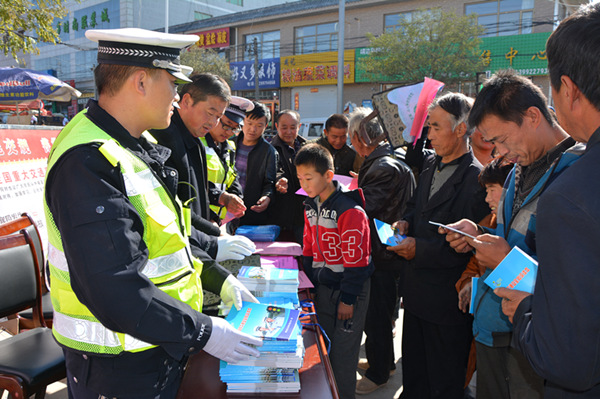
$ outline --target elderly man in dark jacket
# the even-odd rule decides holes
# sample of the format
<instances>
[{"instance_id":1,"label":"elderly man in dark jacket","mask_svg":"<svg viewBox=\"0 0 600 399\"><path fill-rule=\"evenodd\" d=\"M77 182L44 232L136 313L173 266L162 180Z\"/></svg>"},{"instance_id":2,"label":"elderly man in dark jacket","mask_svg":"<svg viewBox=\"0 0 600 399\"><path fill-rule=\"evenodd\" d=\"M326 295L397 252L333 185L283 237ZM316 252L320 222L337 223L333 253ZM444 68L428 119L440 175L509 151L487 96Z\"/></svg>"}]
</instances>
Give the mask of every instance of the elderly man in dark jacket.
<instances>
[{"instance_id":1,"label":"elderly man in dark jacket","mask_svg":"<svg viewBox=\"0 0 600 399\"><path fill-rule=\"evenodd\" d=\"M276 120L277 134L273 139L271 143L278 153L278 169L277 174L275 204L271 209L273 218L282 229L282 233L280 237L302 243L304 224L304 201L306 197L295 193L301 188L294 163L296 153L308 142L305 138L298 135L300 124L300 114L293 110L282 110L278 115Z\"/></svg>"},{"instance_id":2,"label":"elderly man in dark jacket","mask_svg":"<svg viewBox=\"0 0 600 399\"><path fill-rule=\"evenodd\" d=\"M387 383L391 371L395 370L393 340L393 326L398 298L398 280L401 275L402 261L394 252L387 251L376 233L374 217L390 224L404 215L408 201L412 196L416 183L410 168L403 162L395 158L390 143L366 145L358 133L361 121L370 114L370 109L358 108L350 115L349 130L352 144L359 155L365 157L358 176L358 185L363 191L366 203L365 210L370 219L372 254L375 270L371 276L371 286L369 303L364 330L367 336L365 345L368 364L365 377L357 383L356 394L368 394ZM383 134L382 126L373 118L364 128L371 140Z\"/></svg>"},{"instance_id":3,"label":"elderly man in dark jacket","mask_svg":"<svg viewBox=\"0 0 600 399\"><path fill-rule=\"evenodd\" d=\"M402 289L404 309L402 353L403 357L403 399L416 398L427 398L462 399L468 354L472 339L470 315L466 315L459 310L457 293L454 285L468 262L471 254L459 254L450 247L444 238L430 222L451 223L455 217L480 220L490 212L484 200L485 194L477 179L481 165L474 157L468 146L468 138L472 130L465 125L473 101L461 94L450 93L435 100L429 108L429 139L436 154L426 156L415 194L409 202L405 218L395 224L400 233L409 235L399 245L388 248L406 259L404 282Z\"/></svg>"}]
</instances>

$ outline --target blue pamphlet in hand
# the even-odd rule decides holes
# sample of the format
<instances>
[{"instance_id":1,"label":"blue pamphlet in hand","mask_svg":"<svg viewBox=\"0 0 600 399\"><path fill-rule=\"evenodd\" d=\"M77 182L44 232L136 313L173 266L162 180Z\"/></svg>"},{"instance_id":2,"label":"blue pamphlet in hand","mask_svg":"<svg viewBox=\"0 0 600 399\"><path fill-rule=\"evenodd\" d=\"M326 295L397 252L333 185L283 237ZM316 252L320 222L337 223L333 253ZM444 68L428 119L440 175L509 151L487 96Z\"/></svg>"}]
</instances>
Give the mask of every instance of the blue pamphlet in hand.
<instances>
[{"instance_id":1,"label":"blue pamphlet in hand","mask_svg":"<svg viewBox=\"0 0 600 399\"><path fill-rule=\"evenodd\" d=\"M472 277L471 280L472 287L471 294L470 304L469 308L469 312L470 314L474 314L474 305L477 293L477 286L479 278L480 277Z\"/></svg>"},{"instance_id":2,"label":"blue pamphlet in hand","mask_svg":"<svg viewBox=\"0 0 600 399\"><path fill-rule=\"evenodd\" d=\"M407 236L398 234L398 232L393 229L391 225L374 218L375 228L376 226L377 233L382 244L392 246L398 245L402 241L407 237Z\"/></svg>"},{"instance_id":3,"label":"blue pamphlet in hand","mask_svg":"<svg viewBox=\"0 0 600 399\"><path fill-rule=\"evenodd\" d=\"M484 281L489 286L493 289L500 287L504 287L532 293L534 292L536 278L538 267L538 262L518 247L514 247L509 253L488 276Z\"/></svg>"}]
</instances>

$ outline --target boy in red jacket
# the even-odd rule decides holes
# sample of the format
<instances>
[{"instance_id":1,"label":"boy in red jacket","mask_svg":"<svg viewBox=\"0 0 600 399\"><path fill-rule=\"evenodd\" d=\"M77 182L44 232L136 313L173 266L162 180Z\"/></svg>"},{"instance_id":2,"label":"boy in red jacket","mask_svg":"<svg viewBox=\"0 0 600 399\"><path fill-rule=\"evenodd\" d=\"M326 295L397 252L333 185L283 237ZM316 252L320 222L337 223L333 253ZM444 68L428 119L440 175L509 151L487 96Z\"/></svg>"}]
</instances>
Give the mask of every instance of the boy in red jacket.
<instances>
[{"instance_id":1,"label":"boy in red jacket","mask_svg":"<svg viewBox=\"0 0 600 399\"><path fill-rule=\"evenodd\" d=\"M317 290L315 301L317 315L320 323L331 341L331 350L329 354L340 397L346 399L355 397L356 377L356 367L368 303L369 293L369 278L373 270L371 255L369 221L364 209L364 197L360 189L345 193L339 184L333 181L333 160L329 152L323 147L317 144L310 144L303 147L296 155L295 162L298 178L302 187L309 197L305 202L305 222L303 242L303 252L304 268Z\"/></svg>"}]
</instances>

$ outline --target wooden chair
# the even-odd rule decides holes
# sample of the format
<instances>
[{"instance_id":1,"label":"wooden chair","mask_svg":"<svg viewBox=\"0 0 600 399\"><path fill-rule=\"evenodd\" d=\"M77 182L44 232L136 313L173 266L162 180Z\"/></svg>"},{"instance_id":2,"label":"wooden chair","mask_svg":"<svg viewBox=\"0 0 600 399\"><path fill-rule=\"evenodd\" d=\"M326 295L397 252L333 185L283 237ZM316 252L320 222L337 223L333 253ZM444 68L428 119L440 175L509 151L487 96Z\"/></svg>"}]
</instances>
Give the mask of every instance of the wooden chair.
<instances>
[{"instance_id":1,"label":"wooden chair","mask_svg":"<svg viewBox=\"0 0 600 399\"><path fill-rule=\"evenodd\" d=\"M45 321L50 328L53 316L53 310L50 293L46 284L46 278L45 262L42 243L39 231L32 217L28 213L23 213L19 218L0 225L0 236L4 236L14 234L23 229L27 231L32 240L40 269L42 285L42 309ZM19 316L26 319L23 323L25 327L30 328L33 326L32 321L32 313L30 309L19 314Z\"/></svg>"},{"instance_id":2,"label":"wooden chair","mask_svg":"<svg viewBox=\"0 0 600 399\"><path fill-rule=\"evenodd\" d=\"M66 377L66 371L63 352L59 345L54 340L51 329L47 328L41 310L41 284L39 267L33 242L26 229L16 234L0 237L0 307L0 318L14 314L29 308L33 309L32 318L35 328L0 341L0 391L6 389L13 399L25 399L35 394L36 399L44 398L47 385Z\"/></svg>"}]
</instances>

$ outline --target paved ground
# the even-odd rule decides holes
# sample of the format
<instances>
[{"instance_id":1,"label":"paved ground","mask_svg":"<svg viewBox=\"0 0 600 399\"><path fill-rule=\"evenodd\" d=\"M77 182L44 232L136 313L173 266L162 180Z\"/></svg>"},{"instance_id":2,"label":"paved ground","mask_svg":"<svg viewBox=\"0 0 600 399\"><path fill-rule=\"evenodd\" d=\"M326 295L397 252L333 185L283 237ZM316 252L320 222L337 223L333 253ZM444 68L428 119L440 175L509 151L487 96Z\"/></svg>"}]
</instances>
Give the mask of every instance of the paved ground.
<instances>
[{"instance_id":1,"label":"paved ground","mask_svg":"<svg viewBox=\"0 0 600 399\"><path fill-rule=\"evenodd\" d=\"M402 374L401 351L401 339L403 310L400 310L400 316L396 323L396 335L394 341L394 349L396 365L396 373L392 376L390 378L387 384L379 388L370 394L364 395L356 395L356 399L398 399L402 391ZM364 344L361 348L361 357L366 357L364 353ZM361 369L359 374L364 374Z\"/></svg>"},{"instance_id":2,"label":"paved ground","mask_svg":"<svg viewBox=\"0 0 600 399\"><path fill-rule=\"evenodd\" d=\"M397 370L397 372L390 379L386 385L367 395L356 395L356 399L397 399L402 391L401 347L402 309L400 312L400 317L397 322L396 329L397 333L394 342ZM50 385L47 389L46 399L68 399L66 384L64 380ZM364 344L361 348L361 357L365 357L364 352ZM2 399L7 399L7 394L5 391L1 398ZM358 379L362 377L359 372L357 375Z\"/></svg>"}]
</instances>

